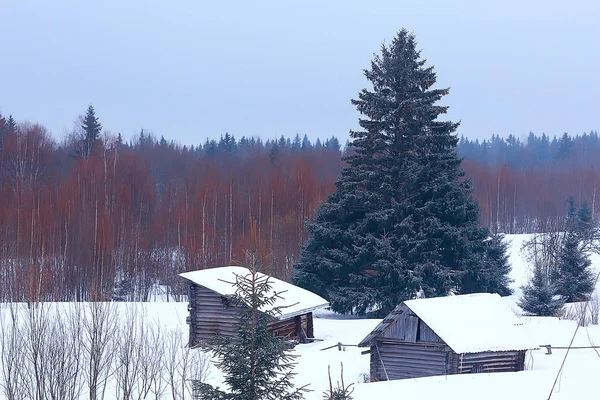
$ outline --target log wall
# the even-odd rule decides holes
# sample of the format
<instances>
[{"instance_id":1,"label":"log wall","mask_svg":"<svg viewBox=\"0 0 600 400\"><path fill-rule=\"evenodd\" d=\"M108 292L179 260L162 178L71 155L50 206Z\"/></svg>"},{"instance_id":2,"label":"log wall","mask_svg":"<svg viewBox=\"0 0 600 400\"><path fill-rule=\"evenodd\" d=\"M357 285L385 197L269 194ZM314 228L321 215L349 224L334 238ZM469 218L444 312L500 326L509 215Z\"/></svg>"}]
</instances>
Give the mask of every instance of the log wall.
<instances>
[{"instance_id":1,"label":"log wall","mask_svg":"<svg viewBox=\"0 0 600 400\"><path fill-rule=\"evenodd\" d=\"M379 339L370 347L370 368L371 382L380 381L424 377L428 376L473 373L512 372L524 370L525 356L526 351L486 352L478 353L456 354L447 345L430 343L412 343L389 339Z\"/></svg>"},{"instance_id":2,"label":"log wall","mask_svg":"<svg viewBox=\"0 0 600 400\"><path fill-rule=\"evenodd\" d=\"M188 318L189 328L189 346L195 347L205 343L217 335L229 337L235 336L238 315L237 307L230 304L228 299L213 291L198 285L193 284L189 285L189 303L188 307L190 314ZM291 339L300 339L298 330L300 326L307 334L310 330L312 338L312 312L283 320L275 319L268 324L274 335Z\"/></svg>"},{"instance_id":3,"label":"log wall","mask_svg":"<svg viewBox=\"0 0 600 400\"><path fill-rule=\"evenodd\" d=\"M449 347L443 344L410 343L398 340L381 338L376 341L370 350L370 359L371 381L380 381L411 378L438 375L443 375L448 373L447 364L451 351Z\"/></svg>"},{"instance_id":4,"label":"log wall","mask_svg":"<svg viewBox=\"0 0 600 400\"><path fill-rule=\"evenodd\" d=\"M512 372L524 370L525 351L505 351L503 352L493 352L469 353L461 355L457 355L456 360L456 368L454 373L477 373L500 372Z\"/></svg>"}]
</instances>

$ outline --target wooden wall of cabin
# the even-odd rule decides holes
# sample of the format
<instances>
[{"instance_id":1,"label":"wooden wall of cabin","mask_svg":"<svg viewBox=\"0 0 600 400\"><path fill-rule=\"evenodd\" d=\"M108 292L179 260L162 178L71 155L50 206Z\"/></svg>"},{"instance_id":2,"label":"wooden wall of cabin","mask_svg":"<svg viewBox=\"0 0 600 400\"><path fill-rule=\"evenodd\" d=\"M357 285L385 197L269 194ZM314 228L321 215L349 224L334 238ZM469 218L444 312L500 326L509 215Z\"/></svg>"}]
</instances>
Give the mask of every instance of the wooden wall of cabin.
<instances>
[{"instance_id":1,"label":"wooden wall of cabin","mask_svg":"<svg viewBox=\"0 0 600 400\"><path fill-rule=\"evenodd\" d=\"M381 381L449 374L448 363L451 351L449 347L443 344L438 344L412 343L395 339L378 338L370 350L370 369L371 381Z\"/></svg>"},{"instance_id":2,"label":"wooden wall of cabin","mask_svg":"<svg viewBox=\"0 0 600 400\"><path fill-rule=\"evenodd\" d=\"M376 345L370 347L370 375L373 382L380 381L413 378L440 375L445 375L471 373L513 372L524 370L526 351L491 352L462 354L462 356L455 353L448 347L443 345L428 345L385 339L376 341Z\"/></svg>"},{"instance_id":3,"label":"wooden wall of cabin","mask_svg":"<svg viewBox=\"0 0 600 400\"><path fill-rule=\"evenodd\" d=\"M235 335L236 323L237 321L236 308L230 305L228 301L222 296L215 292L198 285L192 284L190 288L189 306L190 310L190 346L194 346L199 345L203 341L209 340L216 335L226 336L230 337Z\"/></svg>"},{"instance_id":4,"label":"wooden wall of cabin","mask_svg":"<svg viewBox=\"0 0 600 400\"><path fill-rule=\"evenodd\" d=\"M501 352L492 352L470 353L459 355L455 354L452 367L453 373L479 373L502 372L514 372L524 370L525 358L525 351L503 351Z\"/></svg>"},{"instance_id":5,"label":"wooden wall of cabin","mask_svg":"<svg viewBox=\"0 0 600 400\"><path fill-rule=\"evenodd\" d=\"M417 316L408 307L403 306L396 312L397 314L390 318L390 323L386 330L382 333L380 337L400 340L413 343L419 342L436 343L444 343L442 339L422 320Z\"/></svg>"},{"instance_id":6,"label":"wooden wall of cabin","mask_svg":"<svg viewBox=\"0 0 600 400\"><path fill-rule=\"evenodd\" d=\"M237 318L236 307L232 306L226 298L208 289L198 285L192 284L189 287L189 307L190 311L189 322L189 343L192 347L201 344L201 342L209 340L216 335L231 337L235 335ZM308 337L313 337L312 318L312 313L308 313L296 317L292 317L284 320L274 320L268 324L274 335L291 339L299 340L298 328L300 325Z\"/></svg>"},{"instance_id":7,"label":"wooden wall of cabin","mask_svg":"<svg viewBox=\"0 0 600 400\"><path fill-rule=\"evenodd\" d=\"M302 343L309 342L308 338L314 338L313 323L313 318L312 311L308 313L282 320L274 321L268 324L270 329L272 329L274 335L277 336L300 341Z\"/></svg>"}]
</instances>

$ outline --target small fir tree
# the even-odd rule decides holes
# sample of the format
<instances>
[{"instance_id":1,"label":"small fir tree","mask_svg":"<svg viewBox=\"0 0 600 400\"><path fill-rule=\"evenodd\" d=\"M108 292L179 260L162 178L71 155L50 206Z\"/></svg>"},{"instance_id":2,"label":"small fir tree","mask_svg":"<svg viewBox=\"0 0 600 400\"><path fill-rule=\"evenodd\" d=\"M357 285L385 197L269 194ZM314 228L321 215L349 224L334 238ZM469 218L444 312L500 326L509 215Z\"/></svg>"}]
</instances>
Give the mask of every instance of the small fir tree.
<instances>
[{"instance_id":1,"label":"small fir tree","mask_svg":"<svg viewBox=\"0 0 600 400\"><path fill-rule=\"evenodd\" d=\"M566 231L557 256L556 263L550 276L557 292L568 302L586 300L593 290L594 284L594 276L590 269L591 263L588 254L595 239L596 234L590 207L585 202L579 210L575 207L575 199L571 196L568 201L568 210L566 222Z\"/></svg>"},{"instance_id":2,"label":"small fir tree","mask_svg":"<svg viewBox=\"0 0 600 400\"><path fill-rule=\"evenodd\" d=\"M556 290L567 302L580 301L586 300L592 292L594 287L594 276L590 269L591 263L587 255L582 249L580 245L580 241L575 231L568 231L566 235L559 257L558 262L553 279Z\"/></svg>"},{"instance_id":3,"label":"small fir tree","mask_svg":"<svg viewBox=\"0 0 600 400\"><path fill-rule=\"evenodd\" d=\"M593 216L593 211L590 205L587 201L584 201L577 212L575 226L575 232L580 242L581 249L586 252L593 250L598 250L600 239L600 228Z\"/></svg>"},{"instance_id":4,"label":"small fir tree","mask_svg":"<svg viewBox=\"0 0 600 400\"><path fill-rule=\"evenodd\" d=\"M523 294L518 303L518 304L527 314L539 316L555 316L558 310L563 306L564 302L560 295L557 295L555 288L549 281L541 267L536 266L532 277L529 283L522 287Z\"/></svg>"},{"instance_id":5,"label":"small fir tree","mask_svg":"<svg viewBox=\"0 0 600 400\"><path fill-rule=\"evenodd\" d=\"M294 373L292 372L295 356L290 353L283 338L273 336L267 325L270 319L281 312L281 307L273 306L282 294L273 292L268 276L259 273L259 260L254 250L247 254L247 265L250 271L248 275L236 275L236 280L232 283L237 289L232 303L240 310L235 337L218 339L214 344L211 350L219 360L216 364L224 374L226 383L230 390L226 392L207 384L198 384L199 399L208 400L260 400L267 399L292 400L303 399L307 390L306 386L295 388L293 382Z\"/></svg>"},{"instance_id":6,"label":"small fir tree","mask_svg":"<svg viewBox=\"0 0 600 400\"><path fill-rule=\"evenodd\" d=\"M0 112L0 156L2 151L3 145L4 137L7 132L8 128L7 127L6 121Z\"/></svg>"},{"instance_id":7,"label":"small fir tree","mask_svg":"<svg viewBox=\"0 0 600 400\"><path fill-rule=\"evenodd\" d=\"M98 139L101 132L102 126L96 116L95 111L92 105L90 105L83 119L81 127L83 131L84 135L83 142L83 157L87 160L91 155L93 147Z\"/></svg>"},{"instance_id":8,"label":"small fir tree","mask_svg":"<svg viewBox=\"0 0 600 400\"><path fill-rule=\"evenodd\" d=\"M9 115L6 125L7 132L12 133L14 133L17 129L17 125L12 115Z\"/></svg>"}]
</instances>

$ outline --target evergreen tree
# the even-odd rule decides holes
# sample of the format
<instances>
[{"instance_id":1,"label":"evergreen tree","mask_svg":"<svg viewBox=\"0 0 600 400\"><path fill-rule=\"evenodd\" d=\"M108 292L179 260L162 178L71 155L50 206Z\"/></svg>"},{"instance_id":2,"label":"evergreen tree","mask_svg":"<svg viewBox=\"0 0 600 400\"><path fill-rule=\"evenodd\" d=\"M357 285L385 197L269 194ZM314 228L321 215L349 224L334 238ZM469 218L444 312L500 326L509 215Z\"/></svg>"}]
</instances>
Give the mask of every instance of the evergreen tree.
<instances>
[{"instance_id":1,"label":"evergreen tree","mask_svg":"<svg viewBox=\"0 0 600 400\"><path fill-rule=\"evenodd\" d=\"M593 217L593 212L590 205L587 201L584 201L577 212L574 231L578 238L582 250L586 252L593 250L597 250L600 242L600 229L597 222Z\"/></svg>"},{"instance_id":2,"label":"evergreen tree","mask_svg":"<svg viewBox=\"0 0 600 400\"><path fill-rule=\"evenodd\" d=\"M286 139L282 134L278 142L278 145L282 150L287 149L290 147L289 144L289 139L286 140Z\"/></svg>"},{"instance_id":3,"label":"evergreen tree","mask_svg":"<svg viewBox=\"0 0 600 400\"><path fill-rule=\"evenodd\" d=\"M458 124L437 119L448 108L436 104L449 89L431 89L437 80L433 67L427 67L418 50L414 36L402 29L388 47L384 45L365 74L373 86L373 90L363 89L353 103L364 117L358 120L362 130L351 132L353 152L345 158L347 164L336 184L336 190L318 210L314 221L306 225L311 236L302 251L295 278L298 284L327 298L335 311L361 313L369 309L378 309L380 314L385 314L402 301L412 297L421 289L429 297L448 294L452 290L462 293L484 291L487 287L500 288L505 284L504 266L493 262L483 263L488 250L486 242L490 232L479 226L479 210L471 195L471 184L462 178L461 161L456 152L457 138L454 133ZM329 139L325 146L332 146Z\"/></svg>"},{"instance_id":4,"label":"evergreen tree","mask_svg":"<svg viewBox=\"0 0 600 400\"><path fill-rule=\"evenodd\" d=\"M83 142L83 157L87 160L91 155L93 147L98 139L101 132L102 126L96 116L95 111L92 105L90 105L83 119L81 127L83 131L84 135Z\"/></svg>"},{"instance_id":5,"label":"evergreen tree","mask_svg":"<svg viewBox=\"0 0 600 400\"><path fill-rule=\"evenodd\" d=\"M218 146L217 142L213 139L214 140L210 140L207 138L205 143L203 147L205 155L209 156L214 155L216 154Z\"/></svg>"},{"instance_id":6,"label":"evergreen tree","mask_svg":"<svg viewBox=\"0 0 600 400\"><path fill-rule=\"evenodd\" d=\"M341 147L341 146L338 139L334 136L332 136L332 137L326 140L324 146L333 151L340 151Z\"/></svg>"},{"instance_id":7,"label":"evergreen tree","mask_svg":"<svg viewBox=\"0 0 600 400\"><path fill-rule=\"evenodd\" d=\"M565 160L567 159L574 142L569 136L566 132L565 132L558 143L558 150L556 155L556 159L559 160Z\"/></svg>"},{"instance_id":8,"label":"evergreen tree","mask_svg":"<svg viewBox=\"0 0 600 400\"><path fill-rule=\"evenodd\" d=\"M4 118L0 112L0 154L1 154L3 147L4 138L8 130L7 124L5 119Z\"/></svg>"},{"instance_id":9,"label":"evergreen tree","mask_svg":"<svg viewBox=\"0 0 600 400\"><path fill-rule=\"evenodd\" d=\"M294 151L298 151L300 150L302 146L302 142L299 134L296 134L292 143L292 150Z\"/></svg>"},{"instance_id":10,"label":"evergreen tree","mask_svg":"<svg viewBox=\"0 0 600 400\"><path fill-rule=\"evenodd\" d=\"M302 140L302 144L301 146L302 150L308 150L312 149L312 145L306 134L305 134Z\"/></svg>"},{"instance_id":11,"label":"evergreen tree","mask_svg":"<svg viewBox=\"0 0 600 400\"><path fill-rule=\"evenodd\" d=\"M280 147L277 141L273 141L273 144L269 151L269 159L271 164L274 165L276 161L280 151Z\"/></svg>"},{"instance_id":12,"label":"evergreen tree","mask_svg":"<svg viewBox=\"0 0 600 400\"><path fill-rule=\"evenodd\" d=\"M587 299L594 289L594 277L590 269L591 263L587 255L581 248L580 241L574 229L566 233L553 278L557 293L561 295L568 302L588 300Z\"/></svg>"},{"instance_id":13,"label":"evergreen tree","mask_svg":"<svg viewBox=\"0 0 600 400\"><path fill-rule=\"evenodd\" d=\"M218 149L225 152L232 152L236 150L237 149L237 145L235 137L227 132L226 133L225 135L220 137L220 140L218 144Z\"/></svg>"},{"instance_id":14,"label":"evergreen tree","mask_svg":"<svg viewBox=\"0 0 600 400\"><path fill-rule=\"evenodd\" d=\"M472 270L467 272L464 276L462 282L462 287L479 287L482 292L497 293L504 297L513 294L509 284L513 282L508 276L511 270L507 252L508 248L508 244L504 239L504 234L492 234L484 244L485 252L480 262L475 264ZM470 283L470 279L476 280Z\"/></svg>"},{"instance_id":15,"label":"evergreen tree","mask_svg":"<svg viewBox=\"0 0 600 400\"><path fill-rule=\"evenodd\" d=\"M533 276L529 283L523 287L523 294L518 303L519 306L527 313L531 315L544 316L555 316L558 310L563 306L564 302L561 297L557 294L554 286L549 281L540 267L535 267Z\"/></svg>"},{"instance_id":16,"label":"evergreen tree","mask_svg":"<svg viewBox=\"0 0 600 400\"><path fill-rule=\"evenodd\" d=\"M17 125L12 115L9 115L9 118L6 125L7 125L7 131L8 133L12 133L16 131L17 129Z\"/></svg>"},{"instance_id":17,"label":"evergreen tree","mask_svg":"<svg viewBox=\"0 0 600 400\"><path fill-rule=\"evenodd\" d=\"M270 319L280 313L281 309L273 305L281 295L272 291L268 276L258 273L259 261L254 250L247 255L247 263L251 273L245 276L237 275L234 284L237 290L232 303L239 308L239 317L235 337L218 340L211 350L219 360L216 364L224 374L226 383L230 390L226 392L203 383L198 385L199 398L205 400L223 400L227 399L244 400L257 400L270 399L293 400L304 398L302 394L307 391L306 386L295 388L292 379L295 374L292 372L294 356L287 350L285 340L272 335L267 325Z\"/></svg>"}]
</instances>

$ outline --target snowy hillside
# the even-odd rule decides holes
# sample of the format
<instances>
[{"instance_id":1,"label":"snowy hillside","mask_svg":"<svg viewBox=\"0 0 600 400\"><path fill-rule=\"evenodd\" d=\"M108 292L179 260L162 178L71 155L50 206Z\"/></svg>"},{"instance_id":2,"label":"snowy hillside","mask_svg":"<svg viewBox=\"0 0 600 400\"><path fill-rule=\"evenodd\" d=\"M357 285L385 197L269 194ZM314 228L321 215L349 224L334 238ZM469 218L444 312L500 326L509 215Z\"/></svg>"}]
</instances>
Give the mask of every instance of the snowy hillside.
<instances>
[{"instance_id":1,"label":"snowy hillside","mask_svg":"<svg viewBox=\"0 0 600 400\"><path fill-rule=\"evenodd\" d=\"M428 399L432 398L463 399L547 399L566 350L553 349L552 355L546 355L546 349L536 350L527 355L525 372L511 373L454 375L374 383L364 383L369 374L369 355L361 355L361 349L355 346L381 321L370 319L348 319L327 311L316 315L314 322L315 336L321 340L311 344L296 346L298 358L296 384L301 385L308 383L313 391L305 397L311 400L322 399L322 392L328 388L327 370L330 365L334 382L339 379L340 363L344 366L345 383L355 383L354 397L358 400L383 399ZM598 389L594 379L600 364L600 355L592 349L577 349L571 351L556 387L553 399L593 398ZM188 306L183 303L118 303L119 313L124 316L132 308L144 308L146 319L171 330L182 330L187 333L186 319ZM573 321L536 317L537 318L522 318L534 343L556 346L568 346L576 327ZM528 235L506 236L511 242L510 260L513 267L511 277L514 281L515 295L503 299L518 313L516 302L520 294L519 286L526 282L529 273L527 265L518 251ZM580 328L573 346L587 346L600 343L600 328L596 325ZM212 366L208 383L219 385L222 377ZM109 385L107 399L117 398ZM593 256L594 267L600 267L600 257ZM9 315L5 306L0 311L5 321ZM342 351L337 350L337 343L343 343ZM55 303L51 307L59 307L61 303ZM83 398L88 397L84 389ZM331 346L335 347L325 350L321 350Z\"/></svg>"}]
</instances>

